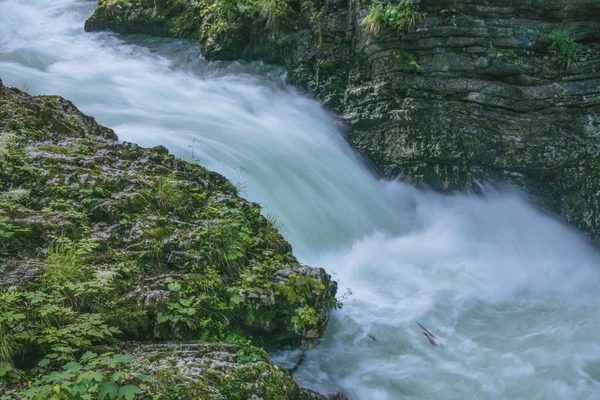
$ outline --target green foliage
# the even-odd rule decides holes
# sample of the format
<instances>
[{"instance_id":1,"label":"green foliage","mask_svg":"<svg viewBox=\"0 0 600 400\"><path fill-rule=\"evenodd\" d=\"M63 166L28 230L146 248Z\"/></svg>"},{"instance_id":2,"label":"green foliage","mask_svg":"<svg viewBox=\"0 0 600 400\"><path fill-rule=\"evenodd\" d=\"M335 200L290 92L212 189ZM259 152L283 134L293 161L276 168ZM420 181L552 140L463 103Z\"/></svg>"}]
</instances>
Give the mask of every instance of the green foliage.
<instances>
[{"instance_id":1,"label":"green foliage","mask_svg":"<svg viewBox=\"0 0 600 400\"><path fill-rule=\"evenodd\" d=\"M287 282L278 284L275 290L276 294L284 296L291 305L296 305L292 322L297 329L301 329L308 325L313 325L317 323L318 319L314 308L307 304L309 298L310 298L313 287L324 289L323 284L307 276L293 273L289 275Z\"/></svg>"},{"instance_id":2,"label":"green foliage","mask_svg":"<svg viewBox=\"0 0 600 400\"><path fill-rule=\"evenodd\" d=\"M17 332L18 327L26 318L25 310L22 309L23 300L21 292L11 291L2 291L0 294L0 366L4 366L4 372L12 363L12 357L22 346L15 332ZM5 375L0 374L0 378Z\"/></svg>"},{"instance_id":3,"label":"green foliage","mask_svg":"<svg viewBox=\"0 0 600 400\"><path fill-rule=\"evenodd\" d=\"M244 215L240 209L218 203L208 205L203 212L203 218L210 221L194 234L194 239L201 244L201 252L203 257L209 265L217 267L227 275L234 276L238 274L246 263L248 250L255 246L255 243L250 229Z\"/></svg>"},{"instance_id":4,"label":"green foliage","mask_svg":"<svg viewBox=\"0 0 600 400\"><path fill-rule=\"evenodd\" d=\"M156 185L156 193L150 195L155 199L158 208L164 212L171 212L185 206L186 201L186 197L183 192L178 186L178 183L174 180L168 177L160 177Z\"/></svg>"},{"instance_id":5,"label":"green foliage","mask_svg":"<svg viewBox=\"0 0 600 400\"><path fill-rule=\"evenodd\" d=\"M567 89L563 89L561 92L554 95L554 99L557 100L566 97L566 96L568 93Z\"/></svg>"},{"instance_id":6,"label":"green foliage","mask_svg":"<svg viewBox=\"0 0 600 400\"><path fill-rule=\"evenodd\" d=\"M493 44L491 41L487 51L489 55L499 59L503 57L509 59L513 64L521 66L526 64L525 60L519 57L515 50L511 49L504 53L496 48Z\"/></svg>"},{"instance_id":7,"label":"green foliage","mask_svg":"<svg viewBox=\"0 0 600 400\"><path fill-rule=\"evenodd\" d=\"M196 314L197 310L193 307L195 300L195 296L188 298L182 298L175 302L170 302L167 306L169 312L165 313L159 312L157 315L157 324L168 323L176 325L184 321L191 329L195 329L192 317Z\"/></svg>"},{"instance_id":8,"label":"green foliage","mask_svg":"<svg viewBox=\"0 0 600 400\"><path fill-rule=\"evenodd\" d=\"M423 21L427 14L426 12L419 12L410 0L401 0L399 4L395 5L388 2L384 5L376 3L371 6L369 12L365 17L362 23L369 35L375 36L379 34L382 26L401 32L413 32L418 24Z\"/></svg>"},{"instance_id":9,"label":"green foliage","mask_svg":"<svg viewBox=\"0 0 600 400\"><path fill-rule=\"evenodd\" d=\"M16 138L15 134L4 132L0 132L0 161L7 157L9 153L9 149L11 145L15 142Z\"/></svg>"},{"instance_id":10,"label":"green foliage","mask_svg":"<svg viewBox=\"0 0 600 400\"><path fill-rule=\"evenodd\" d=\"M81 263L83 258L93 252L98 245L90 240L72 240L62 237L52 243L47 254L47 265L42 274L31 282L27 291L11 289L0 291L0 383L8 384L8 391L2 399L18 398L23 399L131 399L143 391L136 385L149 379L135 370L136 366L131 357L109 353L100 355L84 351L94 344L105 343L121 332L117 328L108 325L100 314L91 312L95 302L100 302L103 293L109 290L108 285L101 284L95 280L86 280L85 269ZM13 361L23 351L28 351L30 357L42 354L38 367L24 374L15 369ZM28 379L27 385L22 384L21 379Z\"/></svg>"},{"instance_id":11,"label":"green foliage","mask_svg":"<svg viewBox=\"0 0 600 400\"><path fill-rule=\"evenodd\" d=\"M67 282L79 280L83 278L88 271L84 268L83 259L98 247L98 243L92 239L84 239L73 241L63 235L49 244L46 260L46 267L44 273L46 281L54 285L61 285Z\"/></svg>"},{"instance_id":12,"label":"green foliage","mask_svg":"<svg viewBox=\"0 0 600 400\"><path fill-rule=\"evenodd\" d=\"M307 305L304 306L296 308L294 312L294 316L292 318L292 323L299 329L301 329L308 325L312 325L317 324L318 320L315 309Z\"/></svg>"},{"instance_id":13,"label":"green foliage","mask_svg":"<svg viewBox=\"0 0 600 400\"><path fill-rule=\"evenodd\" d=\"M0 257L10 254L11 242L14 235L20 232L27 232L28 229L20 228L12 223L8 213L18 207L19 203L25 200L29 197L29 191L21 189L16 189L4 193L0 193ZM0 157L2 157L1 152L0 153Z\"/></svg>"},{"instance_id":14,"label":"green foliage","mask_svg":"<svg viewBox=\"0 0 600 400\"><path fill-rule=\"evenodd\" d=\"M416 10L413 4L410 0L401 0L399 4L393 7L389 2L386 6L384 14L384 20L391 29L403 32L413 32L418 24L426 17L427 13Z\"/></svg>"},{"instance_id":15,"label":"green foliage","mask_svg":"<svg viewBox=\"0 0 600 400\"><path fill-rule=\"evenodd\" d=\"M268 249L280 252L290 251L289 246L281 234L284 229L283 223L278 220L275 216L271 214L265 215L266 223L264 227L260 230L258 235L258 239L263 242Z\"/></svg>"},{"instance_id":16,"label":"green foliage","mask_svg":"<svg viewBox=\"0 0 600 400\"><path fill-rule=\"evenodd\" d=\"M36 373L29 381L25 389L10 390L7 396L15 395L22 399L32 400L39 399L56 400L69 399L76 400L91 399L132 400L139 394L144 393L139 385L150 381L150 378L139 371L139 365L132 357L120 354L106 353L99 355L92 352L86 352L77 360L66 362L57 362L59 354L49 354L40 362Z\"/></svg>"},{"instance_id":17,"label":"green foliage","mask_svg":"<svg viewBox=\"0 0 600 400\"><path fill-rule=\"evenodd\" d=\"M14 189L0 193L0 257L7 255L11 252L12 239L14 235L20 232L25 232L26 230L18 227L12 223L9 214L14 209L22 202L27 199L29 195L29 191L22 189ZM0 131L0 170L8 170L6 163L10 150L15 144L18 138L15 134ZM4 189L4 184L0 173L0 189Z\"/></svg>"},{"instance_id":18,"label":"green foliage","mask_svg":"<svg viewBox=\"0 0 600 400\"><path fill-rule=\"evenodd\" d=\"M283 0L216 0L211 7L220 20L232 23L242 19L261 22L265 23L265 28L271 31L277 31L283 23L291 21L296 12L292 9L287 1ZM307 7L311 8L311 2L307 2L309 3Z\"/></svg>"},{"instance_id":19,"label":"green foliage","mask_svg":"<svg viewBox=\"0 0 600 400\"><path fill-rule=\"evenodd\" d=\"M89 240L72 241L63 237L52 243L47 256L47 265L42 274L30 283L27 291L8 289L0 292L0 363L10 364L19 353L26 350L34 354L43 354L50 351L56 361L73 361L77 353L93 344L110 340L119 330L106 324L100 315L90 311L94 303L101 301L103 292L109 290L94 280L85 280L86 274L81 272L85 269L79 263L81 257L90 253L97 245Z\"/></svg>"},{"instance_id":20,"label":"green foliage","mask_svg":"<svg viewBox=\"0 0 600 400\"><path fill-rule=\"evenodd\" d=\"M171 332L183 329L194 332L199 331L201 336L205 339L211 339L220 338L227 329L228 320L226 316L231 312L231 307L228 303L226 295L225 284L217 270L213 267L208 267L204 272L180 276L179 280L167 278L164 283L169 292L171 300L167 303L166 308L157 313L156 320L158 328L165 327L164 332Z\"/></svg>"},{"instance_id":21,"label":"green foliage","mask_svg":"<svg viewBox=\"0 0 600 400\"><path fill-rule=\"evenodd\" d=\"M570 36L569 32L562 30L554 30L551 34L553 41L549 49L549 51L557 56L557 64L562 68L567 70L576 65L577 54L582 47L582 45L574 41Z\"/></svg>"},{"instance_id":22,"label":"green foliage","mask_svg":"<svg viewBox=\"0 0 600 400\"><path fill-rule=\"evenodd\" d=\"M416 70L420 70L420 66L417 62L414 56L411 54L403 52L399 52L401 53L394 54L394 59L397 63L401 64L405 64L411 66Z\"/></svg>"},{"instance_id":23,"label":"green foliage","mask_svg":"<svg viewBox=\"0 0 600 400\"><path fill-rule=\"evenodd\" d=\"M370 6L369 13L365 17L362 22L362 24L365 28L367 34L371 36L378 36L381 29L385 22L384 17L384 9L381 4L377 3Z\"/></svg>"},{"instance_id":24,"label":"green foliage","mask_svg":"<svg viewBox=\"0 0 600 400\"><path fill-rule=\"evenodd\" d=\"M276 27L279 21L279 19L291 13L291 11L287 3L283 1L277 0L255 0L249 3L256 9L257 9L260 16L266 23L268 28Z\"/></svg>"},{"instance_id":25,"label":"green foliage","mask_svg":"<svg viewBox=\"0 0 600 400\"><path fill-rule=\"evenodd\" d=\"M248 363L261 361L263 360L262 353L257 347L253 349L241 349L236 352L236 361L239 363Z\"/></svg>"}]
</instances>

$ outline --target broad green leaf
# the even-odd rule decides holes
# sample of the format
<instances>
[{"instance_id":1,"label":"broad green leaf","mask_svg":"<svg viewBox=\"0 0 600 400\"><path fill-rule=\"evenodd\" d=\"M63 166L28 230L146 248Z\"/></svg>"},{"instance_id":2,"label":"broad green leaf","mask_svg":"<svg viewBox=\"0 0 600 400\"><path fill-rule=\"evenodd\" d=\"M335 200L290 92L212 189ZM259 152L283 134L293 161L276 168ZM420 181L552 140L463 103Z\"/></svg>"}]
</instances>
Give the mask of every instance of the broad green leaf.
<instances>
[{"instance_id":1,"label":"broad green leaf","mask_svg":"<svg viewBox=\"0 0 600 400\"><path fill-rule=\"evenodd\" d=\"M134 399L136 394L141 394L142 390L137 386L132 385L128 385L126 386L122 386L119 390L118 398L122 399L127 400L132 400Z\"/></svg>"},{"instance_id":2,"label":"broad green leaf","mask_svg":"<svg viewBox=\"0 0 600 400\"><path fill-rule=\"evenodd\" d=\"M116 371L112 376L111 380L115 382L119 382L125 379L126 375L125 373L121 371Z\"/></svg>"},{"instance_id":3,"label":"broad green leaf","mask_svg":"<svg viewBox=\"0 0 600 400\"><path fill-rule=\"evenodd\" d=\"M90 371L92 372L88 372L88 379L93 380L91 381L101 382L104 378L104 372L102 371Z\"/></svg>"},{"instance_id":4,"label":"broad green leaf","mask_svg":"<svg viewBox=\"0 0 600 400\"><path fill-rule=\"evenodd\" d=\"M8 363L2 362L0 362L0 377L2 377L6 375L9 372L14 369L13 366Z\"/></svg>"},{"instance_id":5,"label":"broad green leaf","mask_svg":"<svg viewBox=\"0 0 600 400\"><path fill-rule=\"evenodd\" d=\"M119 392L119 386L113 382L105 382L100 385L99 389L98 400L103 400L108 396L109 399L112 400L116 399Z\"/></svg>"},{"instance_id":6,"label":"broad green leaf","mask_svg":"<svg viewBox=\"0 0 600 400\"><path fill-rule=\"evenodd\" d=\"M140 381L145 382L149 382L153 380L148 376L144 374L139 374L137 377Z\"/></svg>"}]
</instances>

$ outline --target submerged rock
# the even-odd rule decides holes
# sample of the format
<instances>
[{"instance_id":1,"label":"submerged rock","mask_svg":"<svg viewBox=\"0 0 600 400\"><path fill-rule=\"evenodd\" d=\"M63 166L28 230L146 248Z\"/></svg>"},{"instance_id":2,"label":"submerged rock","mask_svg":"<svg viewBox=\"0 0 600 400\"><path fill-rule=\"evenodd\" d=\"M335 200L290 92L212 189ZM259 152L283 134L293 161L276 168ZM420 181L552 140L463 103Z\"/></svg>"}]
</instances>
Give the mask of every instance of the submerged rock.
<instances>
[{"instance_id":1,"label":"submerged rock","mask_svg":"<svg viewBox=\"0 0 600 400\"><path fill-rule=\"evenodd\" d=\"M492 181L521 187L535 199L589 234L596 240L600 239L600 213L598 164L600 125L600 4L596 0L567 1L559 0L445 1L439 0L415 1L411 3L420 16L411 32L395 30L380 21L379 34L368 34L363 22L370 5L356 1L300 1L269 24L262 17L233 11L229 14L221 13L217 2L170 1L154 10L152 1L100 0L98 9L85 26L88 30L109 28L119 32L142 32L165 35L181 35L199 39L204 57L211 59L232 59L261 60L287 66L289 81L303 88L339 114L347 129L349 142L388 178L402 174L403 179L445 192L475 187L477 182ZM583 45L567 63L561 51L551 51L554 31L565 31L570 40ZM180 28L157 31L147 19L137 20L144 12L175 26L195 18L189 32Z\"/></svg>"}]
</instances>

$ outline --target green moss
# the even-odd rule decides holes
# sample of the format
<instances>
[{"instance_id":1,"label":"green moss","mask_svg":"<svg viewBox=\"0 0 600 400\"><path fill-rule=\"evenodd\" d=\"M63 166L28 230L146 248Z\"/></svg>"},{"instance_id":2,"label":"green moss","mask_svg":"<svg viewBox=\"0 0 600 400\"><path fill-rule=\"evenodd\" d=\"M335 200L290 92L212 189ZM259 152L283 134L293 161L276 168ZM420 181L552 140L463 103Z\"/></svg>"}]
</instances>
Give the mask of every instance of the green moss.
<instances>
[{"instance_id":1,"label":"green moss","mask_svg":"<svg viewBox=\"0 0 600 400\"><path fill-rule=\"evenodd\" d=\"M335 288L324 271L301 266L291 254L291 247L279 233L276 220L262 218L260 207L237 196L237 191L228 180L199 166L177 160L163 147L143 149L135 145L115 142L115 134L79 112L71 103L56 97L31 97L15 89L6 89L0 101L0 130L16 138L7 155L0 160L0 191L20 186L30 191L24 204L12 205L0 204L0 224L11 225L11 243L3 248L5 259L24 268L18 289L27 292L43 292L51 283L47 278L51 265L70 268L65 274L51 273L61 285L87 285L94 288L95 298L77 311L85 315L96 315L116 333L110 339L122 344L135 340L222 341L232 332L246 340L235 356L238 365L233 379L209 384L222 390L224 398L244 398L250 393L260 393L268 398L281 398L281 385L292 380L272 366L263 350L253 347L250 343L271 349L298 346L308 330L323 331L334 300ZM62 258L63 262L55 262L56 240L91 244L83 257ZM31 347L16 336L15 358L26 353L33 364L46 349ZM244 385L242 381L258 375L270 376L257 386ZM165 393L176 396L182 385L165 383ZM67 299L74 301L81 296L69 290ZM87 345L78 344L77 352L83 352ZM308 311L309 318L302 318L301 310ZM112 344L99 339L95 344ZM0 293L5 284L0 278ZM46 255L38 249L49 249Z\"/></svg>"},{"instance_id":2,"label":"green moss","mask_svg":"<svg viewBox=\"0 0 600 400\"><path fill-rule=\"evenodd\" d=\"M319 67L325 69L330 69L334 68L336 64L334 60L320 60L319 63Z\"/></svg>"}]
</instances>

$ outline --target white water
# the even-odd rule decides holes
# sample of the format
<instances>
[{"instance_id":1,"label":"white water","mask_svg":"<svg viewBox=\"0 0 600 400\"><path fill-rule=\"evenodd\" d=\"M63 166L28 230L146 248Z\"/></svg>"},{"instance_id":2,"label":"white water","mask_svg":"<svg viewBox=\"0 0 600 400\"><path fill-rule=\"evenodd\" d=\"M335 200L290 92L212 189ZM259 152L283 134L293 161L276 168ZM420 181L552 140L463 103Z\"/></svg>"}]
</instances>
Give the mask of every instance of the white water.
<instances>
[{"instance_id":1,"label":"white water","mask_svg":"<svg viewBox=\"0 0 600 400\"><path fill-rule=\"evenodd\" d=\"M331 116L284 84L280 70L253 65L207 63L200 58L195 42L83 33L83 22L92 12L96 1L68 0L0 0L0 76L6 84L28 89L31 94L60 94L117 132L120 138L147 146L163 144L180 156L197 158L202 164L246 185L246 197L262 204L285 225L285 234L301 261L335 272L342 291L349 286L355 293L342 310L335 312L321 347L310 352L295 376L300 383L325 393L340 390L353 399L600 399L600 287L599 256L581 235L537 211L518 195L487 190L485 197L467 195L443 196L418 191L407 185L376 180L347 146ZM419 321L444 340L444 348L430 346L414 321ZM275 359L283 364L292 362L293 354L278 354Z\"/></svg>"}]
</instances>

